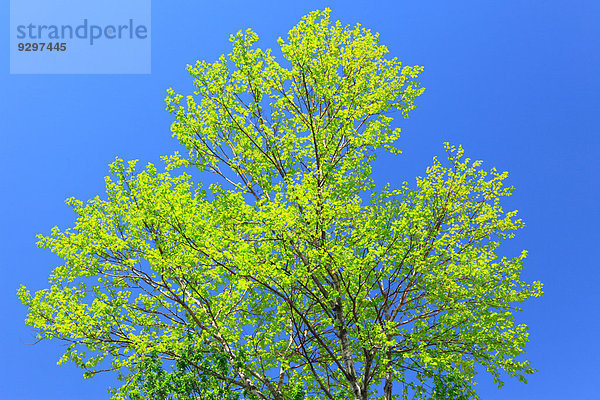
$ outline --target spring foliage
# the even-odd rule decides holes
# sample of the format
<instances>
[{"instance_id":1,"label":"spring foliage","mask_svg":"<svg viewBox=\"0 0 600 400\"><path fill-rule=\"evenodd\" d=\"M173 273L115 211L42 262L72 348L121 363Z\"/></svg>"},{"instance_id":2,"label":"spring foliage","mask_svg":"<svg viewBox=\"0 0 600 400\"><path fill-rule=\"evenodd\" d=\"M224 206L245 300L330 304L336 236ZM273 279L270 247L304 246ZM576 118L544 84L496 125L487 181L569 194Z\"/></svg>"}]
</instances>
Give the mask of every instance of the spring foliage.
<instances>
[{"instance_id":1,"label":"spring foliage","mask_svg":"<svg viewBox=\"0 0 600 400\"><path fill-rule=\"evenodd\" d=\"M89 201L67 200L77 215L76 227L41 236L38 245L49 249L66 261L51 272L49 288L32 293L22 286L17 293L29 311L26 322L37 329L42 339L57 338L71 343L60 362L70 360L91 376L101 370L117 371L124 386L112 390L113 398L306 400L319 399L474 398L475 366L483 366L501 386L501 372L523 379L534 371L527 361L518 361L527 341L527 326L514 324L515 304L542 294L540 282L528 284L518 280L526 251L513 258L498 258L496 248L523 225L514 211L504 212L499 202L513 190L502 185L507 174L481 168L481 163L464 157L462 148L446 145L448 161L435 161L412 189L408 184L375 192L370 166L380 151L400 152L395 143L400 131L392 127L392 111L407 117L422 90L416 81L422 67L401 65L369 30L332 23L327 10L311 12L279 42L284 61L280 65L270 51L256 48L257 35L250 30L232 35L232 52L213 63L199 62L187 68L195 83L195 95L184 97L169 88L166 108L174 116L173 135L187 150L164 157L166 173L149 164L139 172L134 161L115 160L106 181L106 197ZM186 168L213 173L217 182L205 188L192 182Z\"/></svg>"}]
</instances>

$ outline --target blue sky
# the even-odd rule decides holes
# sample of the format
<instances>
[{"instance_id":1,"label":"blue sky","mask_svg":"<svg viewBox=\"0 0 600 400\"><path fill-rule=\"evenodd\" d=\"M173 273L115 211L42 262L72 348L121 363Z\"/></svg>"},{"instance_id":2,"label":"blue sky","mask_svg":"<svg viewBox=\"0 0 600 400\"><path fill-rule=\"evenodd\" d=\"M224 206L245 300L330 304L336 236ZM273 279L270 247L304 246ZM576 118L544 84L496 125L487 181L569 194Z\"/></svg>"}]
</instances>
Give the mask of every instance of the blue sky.
<instances>
[{"instance_id":1,"label":"blue sky","mask_svg":"<svg viewBox=\"0 0 600 400\"><path fill-rule=\"evenodd\" d=\"M539 371L525 384L509 380L501 391L483 374L478 390L483 399L597 399L600 355L598 228L600 100L600 3L593 1L420 1L221 1L158 2L152 4L152 73L145 75L9 75L8 36L3 37L0 110L0 158L5 166L0 169L0 257L2 309L0 389L1 399L107 399L106 385L116 384L111 374L83 381L81 371L70 365L55 366L66 345L57 341L29 345L34 335L24 323L26 310L16 299L16 289L21 283L34 290L44 288L50 271L61 262L48 251L35 248L36 233L48 233L53 226L70 227L76 218L63 201L70 196L85 200L104 193L104 178L114 157L159 163L159 156L180 149L168 130L173 118L164 110L167 87L189 94L192 84L184 66L199 60L212 61L230 49L229 34L250 27L260 35L259 48L276 47L276 41L311 10L331 7L333 18L352 25L357 22L380 33L380 42L405 64L425 66L421 81L426 89L410 119L395 121L404 131L398 143L404 152L401 158L379 158L374 168L377 183L415 181L436 156L443 156L443 141L462 145L470 158L483 160L485 166L509 171L508 183L515 186L515 194L504 203L505 210L515 209L528 226L502 248L506 255L516 255L523 248L530 252L521 278L544 282L545 297L527 302L516 320L531 327L527 357ZM9 21L8 3L0 12L3 21Z\"/></svg>"}]
</instances>

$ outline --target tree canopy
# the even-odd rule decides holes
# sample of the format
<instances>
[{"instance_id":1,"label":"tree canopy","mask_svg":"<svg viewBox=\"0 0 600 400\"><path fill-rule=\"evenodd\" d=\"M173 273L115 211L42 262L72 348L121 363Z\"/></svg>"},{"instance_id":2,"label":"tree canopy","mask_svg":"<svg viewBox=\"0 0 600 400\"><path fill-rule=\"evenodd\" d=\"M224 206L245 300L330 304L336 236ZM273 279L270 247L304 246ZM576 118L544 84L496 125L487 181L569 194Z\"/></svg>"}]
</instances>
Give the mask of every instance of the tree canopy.
<instances>
[{"instance_id":1,"label":"tree canopy","mask_svg":"<svg viewBox=\"0 0 600 400\"><path fill-rule=\"evenodd\" d=\"M71 198L66 201L78 216L74 227L39 237L38 245L49 249L66 261L51 272L49 288L32 293L22 286L17 293L29 311L26 322L38 330L39 339L57 338L71 343L60 362L71 360L89 376L101 371L115 371L124 384L111 390L113 398L298 400L318 399L477 398L473 387L477 366L482 366L501 385L502 372L522 380L535 370L519 359L527 341L527 326L514 324L515 304L542 294L540 282L529 284L518 279L527 252L508 258L495 254L500 242L524 226L514 211L504 212L499 202L513 190L502 185L508 174L481 168L482 163L464 157L462 148L446 144L447 161L433 163L412 189L408 184L376 191L371 169L374 159L384 150L398 155L399 129L392 126L394 112L407 117L422 90L417 81L421 66L404 66L396 59L386 58L388 50L370 30L330 22L329 9L308 14L279 43L283 59L278 63L270 51L254 47L258 37L251 29L231 36L232 51L213 63L199 62L187 68L195 83L195 94L185 97L169 89L165 104L175 119L171 132L187 151L163 157L165 172L149 164L139 172L134 161L115 160L106 179L106 197L84 202ZM193 183L189 171L211 172L216 179L208 186Z\"/></svg>"}]
</instances>

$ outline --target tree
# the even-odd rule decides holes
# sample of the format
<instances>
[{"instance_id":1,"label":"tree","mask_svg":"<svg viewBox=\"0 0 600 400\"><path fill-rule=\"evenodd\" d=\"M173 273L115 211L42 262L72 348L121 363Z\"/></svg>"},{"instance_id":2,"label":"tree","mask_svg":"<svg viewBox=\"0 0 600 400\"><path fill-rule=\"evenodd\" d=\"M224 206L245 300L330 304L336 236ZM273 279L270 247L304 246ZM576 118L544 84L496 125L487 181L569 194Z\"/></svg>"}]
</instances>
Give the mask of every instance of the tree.
<instances>
[{"instance_id":1,"label":"tree","mask_svg":"<svg viewBox=\"0 0 600 400\"><path fill-rule=\"evenodd\" d=\"M61 361L71 360L90 376L101 370L118 371L125 385L112 391L114 399L147 395L156 398L231 398L280 400L321 399L474 398L475 366L483 366L500 385L503 371L522 380L533 371L528 361L516 361L527 341L527 326L514 324L515 303L541 295L541 283L526 284L518 279L526 252L509 259L496 256L497 246L523 225L514 212L503 212L499 201L513 191L502 183L508 174L481 170L481 162L463 158L463 150L447 144L448 162L435 161L412 190L408 185L376 191L370 167L380 150L400 154L394 144L400 131L391 127L393 111L408 116L422 90L416 80L423 67L401 66L369 30L329 22L329 10L312 12L279 41L285 65L277 63L270 51L253 47L258 36L250 30L232 36L233 52L211 64L200 62L187 68L194 79L195 95L184 98L169 88L166 109L176 117L171 131L188 153L165 156L166 172L158 172L153 164L136 173L135 162L116 159L106 180L106 200L66 200L78 215L75 228L40 236L39 246L48 248L66 261L50 274L51 287L32 294L22 286L17 294L30 311L26 322L39 330L39 338L57 338L71 343ZM192 183L189 173L171 174L186 169L213 173L216 180L206 189Z\"/></svg>"}]
</instances>

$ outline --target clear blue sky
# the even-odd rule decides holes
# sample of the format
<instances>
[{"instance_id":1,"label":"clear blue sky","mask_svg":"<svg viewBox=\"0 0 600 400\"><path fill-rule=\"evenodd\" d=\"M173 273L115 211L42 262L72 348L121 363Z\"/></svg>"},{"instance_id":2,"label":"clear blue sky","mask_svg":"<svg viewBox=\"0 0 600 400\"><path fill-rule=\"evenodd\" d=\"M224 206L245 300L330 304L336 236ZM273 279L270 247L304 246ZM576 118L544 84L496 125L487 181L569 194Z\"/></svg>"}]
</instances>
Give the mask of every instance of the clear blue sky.
<instances>
[{"instance_id":1,"label":"clear blue sky","mask_svg":"<svg viewBox=\"0 0 600 400\"><path fill-rule=\"evenodd\" d=\"M517 209L528 227L503 247L506 255L515 255L522 249L530 250L522 277L527 281L542 280L546 296L528 302L517 319L531 327L527 358L540 370L527 385L511 381L500 391L483 375L478 390L483 399L598 399L600 374L599 263L599 225L600 27L600 3L596 1L363 1L215 1L155 2L152 6L152 73L147 75L9 75L8 35L2 35L0 118L0 226L1 312L0 399L107 399L106 386L115 382L110 374L85 381L74 366L55 366L66 345L55 340L31 346L33 332L24 325L25 309L16 298L16 288L22 283L34 290L44 288L49 271L61 261L48 251L35 248L36 233L47 233L55 225L65 228L74 225L74 215L63 202L70 195L85 200L104 193L104 178L114 157L159 163L159 156L179 148L169 133L171 118L165 110L164 99L169 86L188 94L192 85L184 66L198 59L210 61L229 50L228 35L251 26L260 36L259 47L275 47L277 37L282 36L308 11L330 7L334 17L349 25L357 22L377 32L392 54L408 65L424 65L422 81L426 90L410 119L395 121L404 131L399 143L405 154L398 160L380 159L374 167L378 182L415 182L435 155L443 156L442 142L462 144L468 157L485 160L483 165L509 171L509 183L517 188L504 209ZM1 21L9 21L7 1L0 17Z\"/></svg>"}]
</instances>

